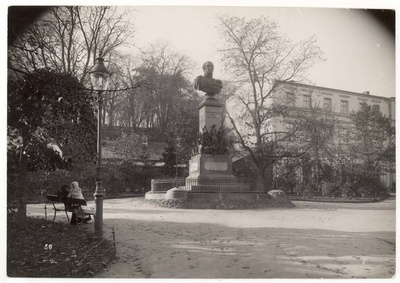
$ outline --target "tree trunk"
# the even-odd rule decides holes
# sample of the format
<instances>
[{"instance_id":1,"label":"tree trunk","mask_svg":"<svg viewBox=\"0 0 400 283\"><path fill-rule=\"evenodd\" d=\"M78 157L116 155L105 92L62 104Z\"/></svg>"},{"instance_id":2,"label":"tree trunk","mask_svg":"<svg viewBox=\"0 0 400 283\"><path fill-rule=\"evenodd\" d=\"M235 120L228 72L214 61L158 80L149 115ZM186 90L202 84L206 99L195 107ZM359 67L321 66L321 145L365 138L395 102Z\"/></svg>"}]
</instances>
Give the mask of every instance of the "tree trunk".
<instances>
[{"instance_id":1,"label":"tree trunk","mask_svg":"<svg viewBox=\"0 0 400 283\"><path fill-rule=\"evenodd\" d=\"M262 185L262 188L264 192L266 192L268 191L267 184L267 180L263 164L263 160L261 156L258 156L257 164L258 174L259 179Z\"/></svg>"},{"instance_id":2,"label":"tree trunk","mask_svg":"<svg viewBox=\"0 0 400 283\"><path fill-rule=\"evenodd\" d=\"M17 219L18 219L17 223L24 223L26 219L27 211L26 205L27 195L27 155L22 153L21 156L19 180L18 184L17 203ZM26 148L25 146L22 148Z\"/></svg>"}]
</instances>

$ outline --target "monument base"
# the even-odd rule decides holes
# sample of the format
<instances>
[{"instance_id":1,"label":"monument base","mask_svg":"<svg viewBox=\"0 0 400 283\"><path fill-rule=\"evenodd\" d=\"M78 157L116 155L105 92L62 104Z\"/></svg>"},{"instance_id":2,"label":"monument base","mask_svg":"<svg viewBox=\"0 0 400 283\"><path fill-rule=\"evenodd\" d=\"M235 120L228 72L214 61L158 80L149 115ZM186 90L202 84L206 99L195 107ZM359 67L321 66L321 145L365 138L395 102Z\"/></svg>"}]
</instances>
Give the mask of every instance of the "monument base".
<instances>
[{"instance_id":1,"label":"monument base","mask_svg":"<svg viewBox=\"0 0 400 283\"><path fill-rule=\"evenodd\" d=\"M173 189L168 190L165 195L165 199L187 199L188 192L185 190L181 190L177 188L173 188Z\"/></svg>"},{"instance_id":2,"label":"monument base","mask_svg":"<svg viewBox=\"0 0 400 283\"><path fill-rule=\"evenodd\" d=\"M229 155L217 155L200 153L192 157L189 163L189 175L186 179L186 189L193 192L218 192L222 193L237 192L243 192L251 190L249 184L240 183L232 173L232 161Z\"/></svg>"}]
</instances>

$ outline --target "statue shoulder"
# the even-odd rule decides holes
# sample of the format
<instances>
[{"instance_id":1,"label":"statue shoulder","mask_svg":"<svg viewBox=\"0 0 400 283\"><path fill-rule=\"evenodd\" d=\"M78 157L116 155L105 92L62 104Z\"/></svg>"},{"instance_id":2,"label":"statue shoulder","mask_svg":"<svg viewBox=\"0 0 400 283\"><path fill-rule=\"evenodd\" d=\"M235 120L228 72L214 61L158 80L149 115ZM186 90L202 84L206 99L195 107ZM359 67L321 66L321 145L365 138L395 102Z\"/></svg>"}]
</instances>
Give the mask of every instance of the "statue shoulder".
<instances>
[{"instance_id":1,"label":"statue shoulder","mask_svg":"<svg viewBox=\"0 0 400 283\"><path fill-rule=\"evenodd\" d=\"M199 89L201 84L202 83L200 83L203 78L203 76L199 75L201 76L197 76L194 81L194 87L195 89Z\"/></svg>"}]
</instances>

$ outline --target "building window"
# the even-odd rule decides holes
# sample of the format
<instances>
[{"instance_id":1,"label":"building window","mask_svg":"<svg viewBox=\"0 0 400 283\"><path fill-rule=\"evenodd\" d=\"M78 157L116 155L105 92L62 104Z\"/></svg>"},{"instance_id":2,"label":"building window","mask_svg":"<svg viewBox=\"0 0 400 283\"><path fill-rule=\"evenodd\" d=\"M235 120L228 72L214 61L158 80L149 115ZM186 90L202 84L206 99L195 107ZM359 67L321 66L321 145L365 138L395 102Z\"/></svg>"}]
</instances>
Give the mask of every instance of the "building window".
<instances>
[{"instance_id":1,"label":"building window","mask_svg":"<svg viewBox=\"0 0 400 283\"><path fill-rule=\"evenodd\" d=\"M287 133L286 136L288 141L294 141L296 137L294 131L294 125L291 123L287 123L286 126Z\"/></svg>"},{"instance_id":2,"label":"building window","mask_svg":"<svg viewBox=\"0 0 400 283\"><path fill-rule=\"evenodd\" d=\"M309 95L304 95L303 98L303 107L306 108L311 108L311 96Z\"/></svg>"},{"instance_id":3,"label":"building window","mask_svg":"<svg viewBox=\"0 0 400 283\"><path fill-rule=\"evenodd\" d=\"M342 100L341 103L340 113L343 114L347 114L349 113L348 102L349 101Z\"/></svg>"},{"instance_id":4,"label":"building window","mask_svg":"<svg viewBox=\"0 0 400 283\"><path fill-rule=\"evenodd\" d=\"M330 98L324 98L323 101L323 109L327 111L332 111L332 99Z\"/></svg>"},{"instance_id":5,"label":"building window","mask_svg":"<svg viewBox=\"0 0 400 283\"><path fill-rule=\"evenodd\" d=\"M287 106L294 107L295 107L295 97L294 93L287 93L287 97L286 95L287 101Z\"/></svg>"},{"instance_id":6,"label":"building window","mask_svg":"<svg viewBox=\"0 0 400 283\"><path fill-rule=\"evenodd\" d=\"M361 102L360 101L359 106L360 111L363 107L364 106L368 105L367 104L366 102Z\"/></svg>"}]
</instances>

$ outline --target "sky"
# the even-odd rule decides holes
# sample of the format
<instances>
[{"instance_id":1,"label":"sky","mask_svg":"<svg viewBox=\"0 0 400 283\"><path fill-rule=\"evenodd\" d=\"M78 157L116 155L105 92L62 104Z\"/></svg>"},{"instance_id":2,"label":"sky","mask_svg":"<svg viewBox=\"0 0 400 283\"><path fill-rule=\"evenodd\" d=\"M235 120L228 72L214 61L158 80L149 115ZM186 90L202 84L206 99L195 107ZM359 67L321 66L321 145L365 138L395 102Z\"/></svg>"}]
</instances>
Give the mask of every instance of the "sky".
<instances>
[{"instance_id":1,"label":"sky","mask_svg":"<svg viewBox=\"0 0 400 283\"><path fill-rule=\"evenodd\" d=\"M131 21L135 24L137 30L132 40L137 45L142 47L158 41L167 41L172 49L188 56L195 64L193 79L203 73L202 64L206 61L211 61L215 64L214 78L225 80L231 80L224 70L217 50L223 43L217 32L217 15L226 14L243 17L250 19L264 15L280 25L280 32L295 42L306 39L313 35L317 35L317 45L323 50L326 61L316 64L309 72L309 79L313 85L355 92L369 91L372 95L391 97L395 96L396 69L395 42L394 35L362 8L377 9L397 9L397 0L327 0L323 1L303 0L299 1L287 0L201 0L137 0L125 1L117 0L111 4L122 8L127 7L133 10ZM6 0L6 5L65 5L64 1L34 1ZM111 5L109 1L89 0L84 4L80 1L68 1L68 5ZM129 52L135 53L139 51L134 49ZM5 14L2 20L8 19Z\"/></svg>"},{"instance_id":2,"label":"sky","mask_svg":"<svg viewBox=\"0 0 400 283\"><path fill-rule=\"evenodd\" d=\"M311 8L291 6L287 7L268 7L264 4L249 7L219 6L163 6L159 5L146 6L127 6L134 10L132 14L132 22L138 27L133 40L137 45L144 47L159 40L169 42L171 48L188 56L196 64L193 77L202 74L202 64L206 61L212 61L215 66L214 77L220 79L229 79L223 69L217 49L223 43L217 34L217 15L226 14L249 18L256 18L262 15L279 24L281 33L295 42L301 41L313 35L317 35L317 44L323 50L326 61L315 65L309 72L309 78L312 83L319 86L356 92L368 91L373 95L389 97L395 96L395 38L384 25L362 9L345 9L350 6L339 8Z\"/></svg>"}]
</instances>

